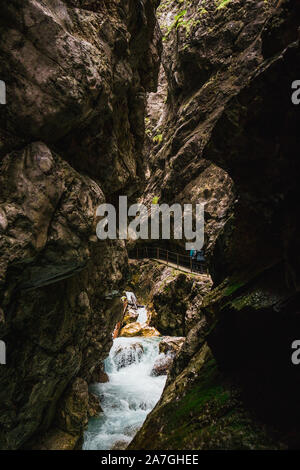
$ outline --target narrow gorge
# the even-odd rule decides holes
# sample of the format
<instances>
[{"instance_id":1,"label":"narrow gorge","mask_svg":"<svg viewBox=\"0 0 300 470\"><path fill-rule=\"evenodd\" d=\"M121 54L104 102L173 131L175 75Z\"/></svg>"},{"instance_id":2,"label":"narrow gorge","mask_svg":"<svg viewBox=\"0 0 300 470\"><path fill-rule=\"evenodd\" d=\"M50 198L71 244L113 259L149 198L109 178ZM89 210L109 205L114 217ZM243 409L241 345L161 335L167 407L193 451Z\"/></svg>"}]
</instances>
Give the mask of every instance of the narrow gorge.
<instances>
[{"instance_id":1,"label":"narrow gorge","mask_svg":"<svg viewBox=\"0 0 300 470\"><path fill-rule=\"evenodd\" d=\"M299 275L299 106L292 101L293 83L300 82L300 3L294 0L11 0L0 5L0 80L6 95L0 95L0 342L6 357L0 363L0 450L225 450L300 449L300 366L291 361L293 342L300 340ZM204 246L199 259L185 246L186 240L173 234L169 239L98 239L99 205L119 206L119 196L126 196L129 203L146 206L202 204L204 208Z\"/></svg>"}]
</instances>

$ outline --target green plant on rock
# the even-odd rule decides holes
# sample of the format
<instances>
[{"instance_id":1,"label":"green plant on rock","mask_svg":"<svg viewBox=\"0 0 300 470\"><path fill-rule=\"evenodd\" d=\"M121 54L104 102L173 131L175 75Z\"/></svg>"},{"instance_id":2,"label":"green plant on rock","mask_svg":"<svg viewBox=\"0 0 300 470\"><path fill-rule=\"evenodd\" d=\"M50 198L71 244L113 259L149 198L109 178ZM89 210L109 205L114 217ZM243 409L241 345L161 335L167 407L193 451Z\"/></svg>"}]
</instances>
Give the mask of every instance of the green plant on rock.
<instances>
[{"instance_id":1,"label":"green plant on rock","mask_svg":"<svg viewBox=\"0 0 300 470\"><path fill-rule=\"evenodd\" d=\"M157 135L153 137L153 142L156 143L160 144L162 142L163 138L163 134L157 134Z\"/></svg>"},{"instance_id":2,"label":"green plant on rock","mask_svg":"<svg viewBox=\"0 0 300 470\"><path fill-rule=\"evenodd\" d=\"M200 15L201 16L207 14L208 12L204 7L200 7L198 10L198 12Z\"/></svg>"},{"instance_id":3,"label":"green plant on rock","mask_svg":"<svg viewBox=\"0 0 300 470\"><path fill-rule=\"evenodd\" d=\"M226 5L230 2L232 1L230 0L217 0L217 10L219 10L226 7Z\"/></svg>"},{"instance_id":4,"label":"green plant on rock","mask_svg":"<svg viewBox=\"0 0 300 470\"><path fill-rule=\"evenodd\" d=\"M174 20L170 26L169 26L165 35L162 40L166 40L171 32L174 28L178 28L184 21L183 19L187 12L187 10L186 9L179 12L175 15Z\"/></svg>"}]
</instances>

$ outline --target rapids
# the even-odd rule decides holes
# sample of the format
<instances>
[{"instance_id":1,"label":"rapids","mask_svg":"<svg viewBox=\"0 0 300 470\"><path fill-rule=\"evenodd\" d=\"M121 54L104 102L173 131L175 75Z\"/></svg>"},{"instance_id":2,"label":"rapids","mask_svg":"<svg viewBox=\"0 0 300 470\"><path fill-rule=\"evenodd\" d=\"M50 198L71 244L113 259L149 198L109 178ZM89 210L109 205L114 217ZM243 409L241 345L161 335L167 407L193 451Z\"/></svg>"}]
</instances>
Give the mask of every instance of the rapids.
<instances>
[{"instance_id":1,"label":"rapids","mask_svg":"<svg viewBox=\"0 0 300 470\"><path fill-rule=\"evenodd\" d=\"M159 355L159 343L162 339L157 337L151 338L138 337L128 338L120 337L115 339L109 355L105 362L105 370L109 377L109 382L95 384L90 387L91 392L99 396L103 412L97 418L91 418L85 436L83 450L101 450L122 449L126 448L160 398L166 381L166 376L155 377L150 375L154 364ZM141 324L147 321L147 313L145 308L138 308L139 315L138 320Z\"/></svg>"}]
</instances>

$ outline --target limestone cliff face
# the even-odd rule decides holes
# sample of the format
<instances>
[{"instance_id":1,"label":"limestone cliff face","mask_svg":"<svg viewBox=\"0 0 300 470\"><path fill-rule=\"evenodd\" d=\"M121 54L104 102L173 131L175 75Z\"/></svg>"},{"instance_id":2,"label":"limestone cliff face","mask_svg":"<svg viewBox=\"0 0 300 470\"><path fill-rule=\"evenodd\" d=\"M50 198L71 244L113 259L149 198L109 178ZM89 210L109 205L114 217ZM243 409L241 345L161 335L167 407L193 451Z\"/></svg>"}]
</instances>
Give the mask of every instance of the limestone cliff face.
<instances>
[{"instance_id":1,"label":"limestone cliff face","mask_svg":"<svg viewBox=\"0 0 300 470\"><path fill-rule=\"evenodd\" d=\"M162 2L161 13L171 24L165 33L166 51L164 57L166 74L171 91L163 119L171 128L157 149L157 175L164 175L163 188L173 199L172 190L177 180L193 194L197 185L194 173L200 179L210 165L217 165L234 182L235 204L230 203L228 215L211 245L211 271L215 287L205 299L202 308L203 319L192 329L182 350L175 362L162 398L133 442L130 448L191 449L238 449L299 447L299 370L291 362L291 344L299 335L299 241L296 235L299 229L297 202L299 195L299 131L299 108L291 103L291 83L300 76L299 25L299 3L291 1L277 2L256 1L196 1L178 3L175 15L168 2ZM165 59L172 53L173 60Z\"/></svg>"},{"instance_id":2,"label":"limestone cliff face","mask_svg":"<svg viewBox=\"0 0 300 470\"><path fill-rule=\"evenodd\" d=\"M208 144L212 130L222 111L227 98L235 89L231 87L232 73L228 73L228 68L233 62L233 57L229 53L233 39L226 36L222 30L223 22L223 12L216 14L216 2L176 1L162 1L156 13L162 30L164 47L160 72L158 92L148 94L148 115L146 119L146 132L147 136L146 153L151 153L148 164L149 178L144 197L146 202L154 196L159 197L161 202L180 203L205 203L205 217L206 221L205 240L206 253L209 257L218 234L230 216L235 199L234 184L226 171L204 157L203 152ZM216 36L210 43L208 37ZM222 43L222 47L216 46L217 42Z\"/></svg>"},{"instance_id":3,"label":"limestone cliff face","mask_svg":"<svg viewBox=\"0 0 300 470\"><path fill-rule=\"evenodd\" d=\"M96 241L96 207L106 200L112 200L119 192L133 194L143 181L143 165L141 155L144 131L145 93L156 89L161 49L160 34L155 16L156 1L76 0L12 0L1 5L0 26L0 77L7 86L7 105L0 105L0 337L7 344L7 365L0 368L0 448L15 449L20 447L71 448L78 446L87 419L88 399L87 384L110 348L112 330L121 313L120 306L112 293L120 288L127 263L127 254L123 244ZM37 432L41 438L37 444Z\"/></svg>"}]
</instances>

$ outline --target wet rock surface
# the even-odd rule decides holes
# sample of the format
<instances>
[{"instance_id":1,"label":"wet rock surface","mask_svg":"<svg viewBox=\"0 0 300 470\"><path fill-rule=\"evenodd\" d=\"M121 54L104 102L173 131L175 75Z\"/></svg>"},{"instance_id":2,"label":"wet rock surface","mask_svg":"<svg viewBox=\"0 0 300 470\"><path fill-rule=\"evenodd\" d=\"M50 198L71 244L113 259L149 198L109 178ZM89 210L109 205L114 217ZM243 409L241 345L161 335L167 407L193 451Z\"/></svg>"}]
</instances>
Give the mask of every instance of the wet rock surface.
<instances>
[{"instance_id":1,"label":"wet rock surface","mask_svg":"<svg viewBox=\"0 0 300 470\"><path fill-rule=\"evenodd\" d=\"M186 338L184 337L164 337L160 343L159 346L159 351L160 353L176 355L181 349Z\"/></svg>"},{"instance_id":2,"label":"wet rock surface","mask_svg":"<svg viewBox=\"0 0 300 470\"><path fill-rule=\"evenodd\" d=\"M100 404L99 397L92 393L89 393L88 410L88 416L90 417L94 417L99 416L99 414L103 412L103 411Z\"/></svg>"},{"instance_id":3,"label":"wet rock surface","mask_svg":"<svg viewBox=\"0 0 300 470\"><path fill-rule=\"evenodd\" d=\"M128 309L125 314L123 318L123 323L122 323L124 326L129 324L132 323L136 322L138 317L138 313L134 310L132 309Z\"/></svg>"},{"instance_id":4,"label":"wet rock surface","mask_svg":"<svg viewBox=\"0 0 300 470\"><path fill-rule=\"evenodd\" d=\"M120 337L127 337L144 336L146 337L159 336L161 335L159 331L155 328L154 327L146 326L143 325L138 322L134 322L136 323L131 323L122 328L120 332Z\"/></svg>"},{"instance_id":5,"label":"wet rock surface","mask_svg":"<svg viewBox=\"0 0 300 470\"><path fill-rule=\"evenodd\" d=\"M167 375L171 368L173 361L173 357L170 355L160 354L162 355L159 355L155 363L151 372L151 376L155 377L160 376Z\"/></svg>"},{"instance_id":6,"label":"wet rock surface","mask_svg":"<svg viewBox=\"0 0 300 470\"><path fill-rule=\"evenodd\" d=\"M159 355L153 367L151 374L154 376L165 375L169 374L173 364L175 358L179 353L185 341L186 337L163 337L159 344Z\"/></svg>"},{"instance_id":7,"label":"wet rock surface","mask_svg":"<svg viewBox=\"0 0 300 470\"><path fill-rule=\"evenodd\" d=\"M121 346L115 350L115 359L114 359L117 366L117 370L118 370L132 364L136 362L139 362L143 354L144 350L143 345L137 342L138 343L134 343L127 347L125 346Z\"/></svg>"}]
</instances>

